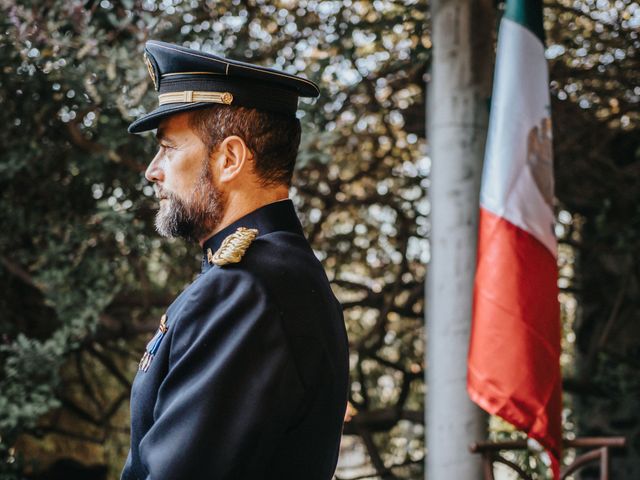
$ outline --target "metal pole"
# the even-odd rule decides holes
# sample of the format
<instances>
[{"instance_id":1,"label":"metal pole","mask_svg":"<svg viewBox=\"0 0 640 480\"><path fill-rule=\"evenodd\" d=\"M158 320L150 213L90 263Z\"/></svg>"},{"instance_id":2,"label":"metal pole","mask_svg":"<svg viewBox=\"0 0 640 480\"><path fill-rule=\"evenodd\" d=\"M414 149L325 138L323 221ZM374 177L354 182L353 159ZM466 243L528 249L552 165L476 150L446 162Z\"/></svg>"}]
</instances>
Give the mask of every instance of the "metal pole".
<instances>
[{"instance_id":1,"label":"metal pole","mask_svg":"<svg viewBox=\"0 0 640 480\"><path fill-rule=\"evenodd\" d=\"M426 477L430 480L474 480L482 478L481 457L469 453L468 444L486 438L486 416L469 400L466 390L466 365L470 327L473 278L475 271L479 191L488 119L488 100L491 94L493 67L494 12L491 0L432 0L431 7L433 56L427 103L427 134L432 162L430 191L431 211L431 257L428 269L426 300L427 334L427 377L426 422L427 460Z\"/></svg>"}]
</instances>

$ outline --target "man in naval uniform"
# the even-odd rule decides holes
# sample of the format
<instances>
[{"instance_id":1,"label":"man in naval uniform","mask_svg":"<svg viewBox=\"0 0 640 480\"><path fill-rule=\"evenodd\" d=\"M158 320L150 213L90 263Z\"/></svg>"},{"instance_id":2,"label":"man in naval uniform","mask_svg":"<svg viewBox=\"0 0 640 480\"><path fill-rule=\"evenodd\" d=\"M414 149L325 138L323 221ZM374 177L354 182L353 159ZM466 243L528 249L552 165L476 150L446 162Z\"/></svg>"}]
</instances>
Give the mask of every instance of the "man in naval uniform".
<instances>
[{"instance_id":1,"label":"man in naval uniform","mask_svg":"<svg viewBox=\"0 0 640 480\"><path fill-rule=\"evenodd\" d=\"M131 393L131 448L121 476L122 480L256 480L263 479L330 480L336 467L348 389L348 347L341 306L333 294L324 271L305 238L288 192L300 138L300 124L295 115L298 96L314 97L320 94L316 85L304 78L158 41L148 41L143 54L159 99L159 107L130 125L131 134L156 129L160 148L146 170L146 178L154 184L160 205L155 224L160 235L200 242L204 253L200 275L170 304L142 357Z\"/></svg>"}]
</instances>

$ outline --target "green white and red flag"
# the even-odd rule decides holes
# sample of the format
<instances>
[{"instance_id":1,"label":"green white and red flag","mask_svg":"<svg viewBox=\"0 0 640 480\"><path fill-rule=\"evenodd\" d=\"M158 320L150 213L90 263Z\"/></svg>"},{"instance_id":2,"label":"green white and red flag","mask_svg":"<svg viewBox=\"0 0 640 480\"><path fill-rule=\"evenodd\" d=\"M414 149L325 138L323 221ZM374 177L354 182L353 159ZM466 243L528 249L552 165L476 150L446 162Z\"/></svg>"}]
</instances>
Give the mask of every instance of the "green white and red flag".
<instances>
[{"instance_id":1,"label":"green white and red flag","mask_svg":"<svg viewBox=\"0 0 640 480\"><path fill-rule=\"evenodd\" d=\"M557 246L554 234L552 140L548 71L545 55L541 0L508 0L499 28L493 91L481 191L477 269L474 288L473 316L468 363L468 392L472 400L489 413L497 415L525 432L549 451L555 478L559 478L559 463L562 442L561 429L560 318L557 281Z\"/></svg>"}]
</instances>

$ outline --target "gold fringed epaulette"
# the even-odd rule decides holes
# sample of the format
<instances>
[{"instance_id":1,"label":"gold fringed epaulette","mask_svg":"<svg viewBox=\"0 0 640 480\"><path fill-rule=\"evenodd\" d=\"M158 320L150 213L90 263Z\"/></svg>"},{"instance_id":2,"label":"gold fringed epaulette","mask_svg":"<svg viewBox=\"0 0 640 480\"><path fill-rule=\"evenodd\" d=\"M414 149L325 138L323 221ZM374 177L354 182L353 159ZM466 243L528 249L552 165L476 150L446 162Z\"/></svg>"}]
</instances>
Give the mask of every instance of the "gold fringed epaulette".
<instances>
[{"instance_id":1,"label":"gold fringed epaulette","mask_svg":"<svg viewBox=\"0 0 640 480\"><path fill-rule=\"evenodd\" d=\"M239 227L236 231L225 238L216 252L212 253L211 248L207 249L207 259L209 264L221 266L231 263L238 263L252 242L258 234L258 230L244 227Z\"/></svg>"}]
</instances>

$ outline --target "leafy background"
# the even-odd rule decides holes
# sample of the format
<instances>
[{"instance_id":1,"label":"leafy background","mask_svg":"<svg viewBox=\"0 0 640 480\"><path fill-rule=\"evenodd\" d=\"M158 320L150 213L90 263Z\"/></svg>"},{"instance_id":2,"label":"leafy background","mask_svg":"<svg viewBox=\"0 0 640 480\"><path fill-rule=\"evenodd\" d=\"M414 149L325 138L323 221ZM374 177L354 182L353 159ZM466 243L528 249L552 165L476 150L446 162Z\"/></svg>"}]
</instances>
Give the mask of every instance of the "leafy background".
<instances>
[{"instance_id":1,"label":"leafy background","mask_svg":"<svg viewBox=\"0 0 640 480\"><path fill-rule=\"evenodd\" d=\"M427 0L323 1L308 0L242 1L121 0L0 1L0 208L3 213L0 237L0 478L117 478L128 448L128 395L139 357L163 310L199 269L199 249L180 241L161 240L153 230L155 200L143 172L156 147L151 136L128 136L125 128L132 119L153 108L156 101L142 58L143 43L154 38L302 74L321 85L320 99L300 102L303 137L292 195L310 241L343 304L351 346L351 395L338 478L422 478L424 453L424 278L429 259L429 151L425 131L425 91L430 79L432 37ZM640 97L639 38L640 8L630 0L546 1L545 20L553 109L561 298L564 326L565 427L567 435L626 435L630 446L614 460L614 478L640 478L640 345L639 318L640 145L638 104ZM518 456L514 459L542 479L548 466L536 456ZM496 438L520 436L507 425L492 418L491 435Z\"/></svg>"}]
</instances>

